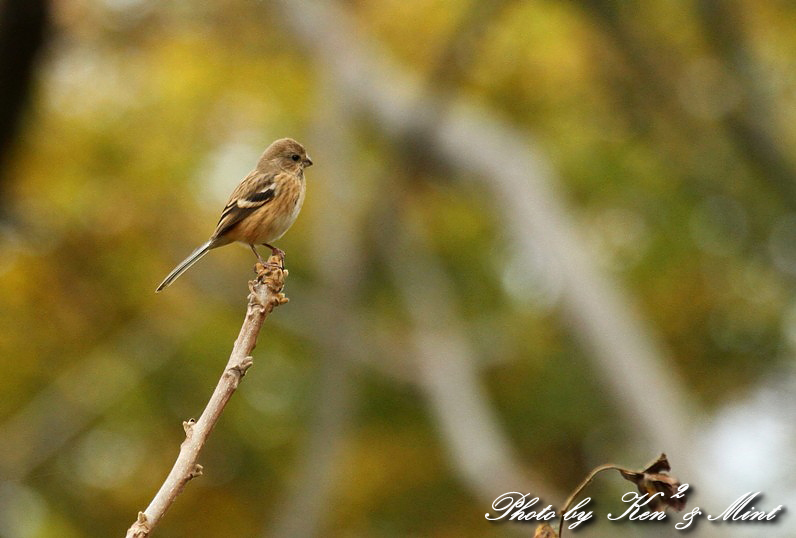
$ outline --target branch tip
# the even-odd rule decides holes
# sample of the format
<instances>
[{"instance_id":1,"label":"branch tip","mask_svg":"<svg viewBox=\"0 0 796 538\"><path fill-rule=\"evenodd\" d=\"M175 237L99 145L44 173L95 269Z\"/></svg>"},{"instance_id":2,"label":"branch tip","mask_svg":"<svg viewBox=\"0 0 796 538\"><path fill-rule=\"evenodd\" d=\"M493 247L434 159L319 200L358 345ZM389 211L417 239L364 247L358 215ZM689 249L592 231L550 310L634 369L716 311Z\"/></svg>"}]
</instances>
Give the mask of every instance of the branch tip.
<instances>
[{"instance_id":1,"label":"branch tip","mask_svg":"<svg viewBox=\"0 0 796 538\"><path fill-rule=\"evenodd\" d=\"M270 307L272 309L289 301L282 292L288 271L280 266L276 257L271 257L266 266L258 262L255 267L257 275L255 279L249 281L249 305L260 305L261 312Z\"/></svg>"}]
</instances>

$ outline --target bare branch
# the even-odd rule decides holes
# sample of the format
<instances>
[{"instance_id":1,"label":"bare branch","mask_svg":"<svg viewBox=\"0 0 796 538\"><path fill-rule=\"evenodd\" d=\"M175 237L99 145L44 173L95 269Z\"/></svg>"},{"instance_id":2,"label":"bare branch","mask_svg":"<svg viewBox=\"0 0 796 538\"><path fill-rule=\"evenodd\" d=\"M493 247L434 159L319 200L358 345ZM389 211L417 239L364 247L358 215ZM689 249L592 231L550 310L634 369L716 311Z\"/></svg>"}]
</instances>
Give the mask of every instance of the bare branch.
<instances>
[{"instance_id":1,"label":"bare branch","mask_svg":"<svg viewBox=\"0 0 796 538\"><path fill-rule=\"evenodd\" d=\"M137 519L127 531L126 538L147 538L189 481L202 474L202 467L197 464L198 456L231 396L252 363L251 353L256 345L257 337L266 318L275 307L288 301L282 292L287 271L278 268L280 261L278 257L272 256L267 267L257 263L258 278L249 282L250 291L246 316L224 371L204 411L198 420L190 420L183 423L186 435L175 464L160 489L144 512L139 512Z\"/></svg>"}]
</instances>

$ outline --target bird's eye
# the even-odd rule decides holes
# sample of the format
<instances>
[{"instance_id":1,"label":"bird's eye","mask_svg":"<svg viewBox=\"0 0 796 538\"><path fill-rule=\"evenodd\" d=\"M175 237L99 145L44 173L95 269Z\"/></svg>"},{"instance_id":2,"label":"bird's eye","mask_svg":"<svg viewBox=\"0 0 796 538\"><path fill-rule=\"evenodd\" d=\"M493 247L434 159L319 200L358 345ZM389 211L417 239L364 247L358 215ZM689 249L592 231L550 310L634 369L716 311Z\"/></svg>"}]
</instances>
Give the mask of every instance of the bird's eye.
<instances>
[{"instance_id":1,"label":"bird's eye","mask_svg":"<svg viewBox=\"0 0 796 538\"><path fill-rule=\"evenodd\" d=\"M298 162L300 160L300 156L298 154L295 154L291 155L291 159L295 162Z\"/></svg>"}]
</instances>

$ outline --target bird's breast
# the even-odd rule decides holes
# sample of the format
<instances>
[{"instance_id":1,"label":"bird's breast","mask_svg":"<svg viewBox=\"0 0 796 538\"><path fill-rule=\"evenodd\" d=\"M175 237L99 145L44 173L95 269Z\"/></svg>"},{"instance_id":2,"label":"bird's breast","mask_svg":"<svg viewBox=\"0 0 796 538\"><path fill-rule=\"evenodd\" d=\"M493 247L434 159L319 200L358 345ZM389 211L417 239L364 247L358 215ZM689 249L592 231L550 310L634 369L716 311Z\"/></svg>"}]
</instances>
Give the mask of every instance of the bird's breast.
<instances>
[{"instance_id":1,"label":"bird's breast","mask_svg":"<svg viewBox=\"0 0 796 538\"><path fill-rule=\"evenodd\" d=\"M246 243L253 244L269 243L282 237L295 221L303 205L305 194L305 183L302 178L295 177L279 185L274 198L239 223L235 232L236 240Z\"/></svg>"}]
</instances>

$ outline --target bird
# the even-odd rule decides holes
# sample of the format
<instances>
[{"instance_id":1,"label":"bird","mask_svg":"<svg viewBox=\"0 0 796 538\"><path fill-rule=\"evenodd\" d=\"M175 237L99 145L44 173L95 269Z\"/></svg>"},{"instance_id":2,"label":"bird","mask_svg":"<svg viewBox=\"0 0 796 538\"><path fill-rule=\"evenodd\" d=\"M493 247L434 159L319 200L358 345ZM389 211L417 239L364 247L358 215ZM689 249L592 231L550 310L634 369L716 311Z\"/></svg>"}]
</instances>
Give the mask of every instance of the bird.
<instances>
[{"instance_id":1,"label":"bird","mask_svg":"<svg viewBox=\"0 0 796 538\"><path fill-rule=\"evenodd\" d=\"M267 265L254 246L260 244L271 249L272 253L280 259L283 269L285 252L271 244L283 236L295 221L302 207L306 192L305 169L313 164L304 147L292 138L283 138L273 142L261 155L256 166L234 189L222 211L215 230L208 240L197 248L171 271L156 289L156 293L162 291L207 253L211 250L237 241L249 245L260 263Z\"/></svg>"}]
</instances>

